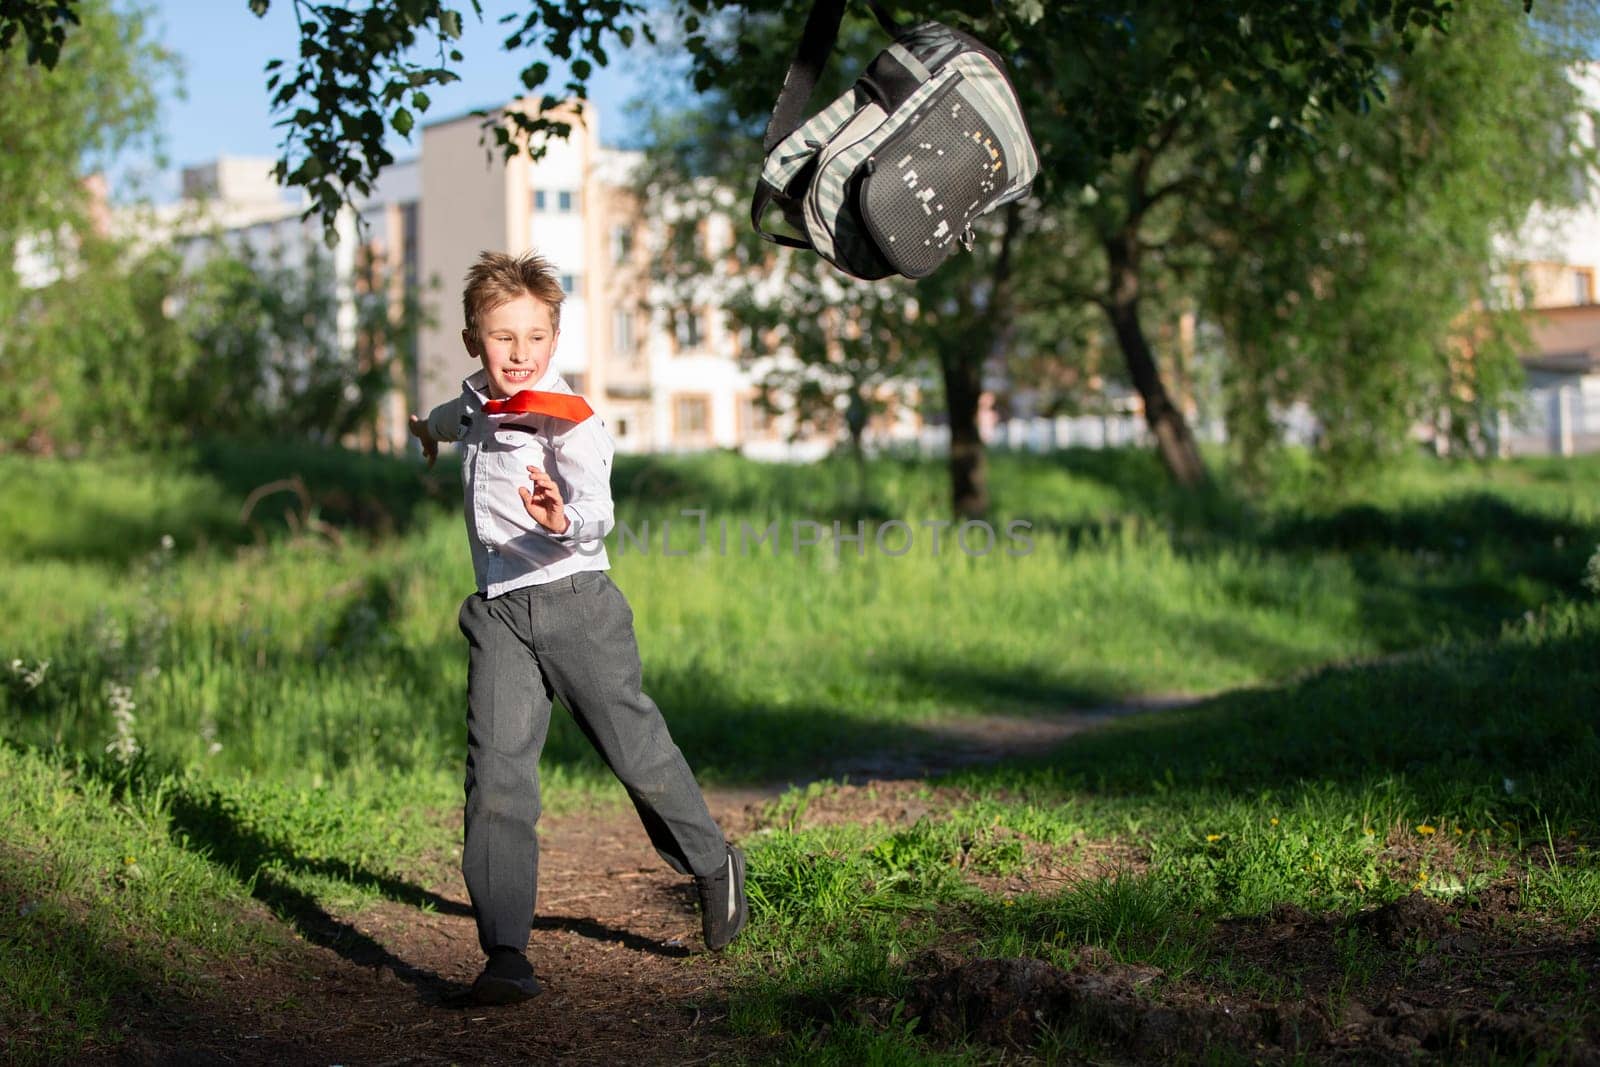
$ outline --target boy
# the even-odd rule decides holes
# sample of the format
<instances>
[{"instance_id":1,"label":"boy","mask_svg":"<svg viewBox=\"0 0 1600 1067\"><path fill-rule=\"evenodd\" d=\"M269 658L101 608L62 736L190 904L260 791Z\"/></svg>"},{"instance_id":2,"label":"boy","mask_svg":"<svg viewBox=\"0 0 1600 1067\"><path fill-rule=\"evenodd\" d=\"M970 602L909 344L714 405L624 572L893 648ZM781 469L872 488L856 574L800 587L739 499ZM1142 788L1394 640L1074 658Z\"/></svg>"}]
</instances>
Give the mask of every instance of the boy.
<instances>
[{"instance_id":1,"label":"boy","mask_svg":"<svg viewBox=\"0 0 1600 1067\"><path fill-rule=\"evenodd\" d=\"M550 367L564 294L544 258L485 252L467 274L463 299L465 347L482 369L464 380L461 396L410 422L431 465L440 441L458 441L462 447L465 515L478 589L462 605L459 624L469 643L464 874L487 964L471 990L478 1003L515 1003L540 992L525 953L536 899L539 799L537 766L555 696L567 707L627 790L656 849L675 870L696 876L706 947L720 951L740 932L747 918L743 853L725 840L657 707L641 690L641 671L630 607L610 578L603 538L614 523L609 481L613 444L598 418Z\"/></svg>"}]
</instances>

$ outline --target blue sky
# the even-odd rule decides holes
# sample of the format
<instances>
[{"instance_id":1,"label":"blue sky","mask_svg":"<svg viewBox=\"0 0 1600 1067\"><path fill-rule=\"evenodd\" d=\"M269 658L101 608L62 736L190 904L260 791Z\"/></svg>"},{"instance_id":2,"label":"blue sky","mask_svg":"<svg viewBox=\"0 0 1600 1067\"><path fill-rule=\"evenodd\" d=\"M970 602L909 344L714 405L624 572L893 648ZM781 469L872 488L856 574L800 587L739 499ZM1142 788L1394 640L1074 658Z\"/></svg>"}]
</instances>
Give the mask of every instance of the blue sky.
<instances>
[{"instance_id":1,"label":"blue sky","mask_svg":"<svg viewBox=\"0 0 1600 1067\"><path fill-rule=\"evenodd\" d=\"M227 155L276 156L278 140L265 83L264 65L271 58L293 59L297 52L297 30L290 0L275 0L263 19L250 14L246 0L153 0L151 34L181 58L184 96L171 83L164 87L161 125L170 171L155 183L151 193L161 200L176 194L176 169ZM502 0L486 0L484 21L476 22L464 0L464 38L457 44L466 61L455 68L462 81L428 90L432 102L423 122L452 117L507 100L522 88L518 75L524 65L547 57L527 49L509 55L498 47L509 31L497 22L497 15L527 7ZM612 66L598 72L590 85L591 105L598 110L603 138L610 143L626 138L631 130L624 107L646 82L660 77L660 63L648 66L640 58L614 54ZM390 151L400 160L416 155L417 130L411 143L391 134ZM559 88L561 68L552 62L554 87Z\"/></svg>"}]
</instances>

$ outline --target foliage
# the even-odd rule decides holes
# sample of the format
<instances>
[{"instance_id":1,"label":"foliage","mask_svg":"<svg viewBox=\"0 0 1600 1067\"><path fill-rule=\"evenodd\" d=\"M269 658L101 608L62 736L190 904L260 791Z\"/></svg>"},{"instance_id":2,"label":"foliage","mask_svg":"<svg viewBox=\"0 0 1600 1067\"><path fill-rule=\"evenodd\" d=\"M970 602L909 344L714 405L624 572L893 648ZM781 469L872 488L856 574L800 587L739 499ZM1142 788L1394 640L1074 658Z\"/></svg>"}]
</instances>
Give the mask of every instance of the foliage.
<instances>
[{"instance_id":1,"label":"foliage","mask_svg":"<svg viewBox=\"0 0 1600 1067\"><path fill-rule=\"evenodd\" d=\"M18 326L7 342L14 354L0 368L0 411L9 427L2 441L7 449L71 453L157 446L204 437L340 440L371 424L380 402L409 364L413 339L421 321L420 294L408 291L397 299L385 268L365 257L353 281L340 282L329 257L312 246L303 261L291 262L281 253L233 252L223 245L197 246L186 268L182 251L166 248L140 254L126 241L95 238L80 243L70 274L48 285L22 294ZM354 314L343 322L340 297L347 297Z\"/></svg>"},{"instance_id":2,"label":"foliage","mask_svg":"<svg viewBox=\"0 0 1600 1067\"><path fill-rule=\"evenodd\" d=\"M1043 4L1035 0L903 4L900 15L954 19L1016 58L1017 74L1040 138L1048 181L1069 195L1109 157L1134 147L1187 99L1223 88L1255 103L1261 130L1296 131L1310 106L1365 110L1378 84L1377 57L1367 43L1374 29L1386 25L1409 40L1419 28L1447 26L1451 0L1392 0L1353 7L1343 2L1253 6L1246 14L1224 4L1179 11L1157 0L1124 3ZM275 65L267 72L275 105L287 115L280 179L305 188L330 230L340 205L365 190L390 158L381 145L386 126L406 136L429 104L424 87L453 80L462 13L437 0L380 0L358 14L335 3L290 0L300 31L299 59L291 77ZM795 28L809 0L673 0L670 18L691 61L695 89L727 88L744 116L758 114L769 104L788 49L746 23L776 15ZM570 68L565 93L583 98L594 67L607 65L611 43L626 47L654 36L650 9L630 0L564 1L532 5L503 43L509 51L534 43ZM0 23L0 42L59 6L59 0L13 0ZM537 93L550 79L550 65L541 59L522 70L522 88ZM559 132L547 117L509 117L521 133ZM538 137L522 138L500 126L496 140L510 151L537 146ZM438 46L432 67L408 59L420 39ZM767 53L763 61L719 46L738 38ZM257 16L267 15L271 0L246 0ZM479 0L470 0L473 15L483 17ZM547 95L542 111L557 103Z\"/></svg>"},{"instance_id":3,"label":"foliage","mask_svg":"<svg viewBox=\"0 0 1600 1067\"><path fill-rule=\"evenodd\" d=\"M121 270L118 252L103 238L104 187L92 173L126 147L155 141L157 86L174 71L172 56L146 38L146 15L139 9L120 12L97 0L87 3L6 4L0 19L0 145L0 317L8 326L0 338L0 415L7 427L0 441L9 446L59 434L66 420L84 416L84 425L130 402L125 394L146 389L153 367L130 365L130 352L111 360L90 355L96 334L122 345L151 322L152 292L166 268L152 262L152 278L103 277L106 269ZM103 292L75 273L73 262L83 260L109 283ZM26 56L9 47L19 28L29 43ZM108 384L114 392L87 395Z\"/></svg>"},{"instance_id":4,"label":"foliage","mask_svg":"<svg viewBox=\"0 0 1600 1067\"><path fill-rule=\"evenodd\" d=\"M1582 54L1576 45L1597 28L1586 4L1545 4L1542 23L1531 23L1506 3L1465 8L1452 19L1452 34L1405 48L1392 39L1375 42L1386 69L1387 102L1380 115L1333 117L1317 140L1291 157L1231 161L1218 143L1188 150L1219 152L1223 165L1209 171L1204 191L1186 205L1193 225L1212 250L1202 281L1206 311L1222 325L1226 343L1230 435L1248 468L1257 468L1276 433L1270 419L1298 402L1307 404L1321 426L1320 455L1329 471L1342 475L1395 453L1418 422L1434 426L1439 445L1484 453L1494 413L1521 378L1514 356L1519 320L1496 312L1508 302L1507 270L1495 241L1520 227L1532 206L1572 204L1581 196L1595 167L1594 147L1585 147L1581 131L1595 119L1567 75Z\"/></svg>"},{"instance_id":5,"label":"foliage","mask_svg":"<svg viewBox=\"0 0 1600 1067\"><path fill-rule=\"evenodd\" d=\"M0 227L0 291L14 286L18 252L50 263L57 245L92 227L91 195L83 180L124 149L155 142L159 85L175 73L174 56L148 38L147 15L141 8L113 9L107 0L29 3L7 3L0 17L0 98L7 102L0 114ZM8 46L19 24L30 44L26 56ZM60 46L61 61L49 61L51 50ZM37 28L53 19L40 37Z\"/></svg>"},{"instance_id":6,"label":"foliage","mask_svg":"<svg viewBox=\"0 0 1600 1067\"><path fill-rule=\"evenodd\" d=\"M191 435L202 437L297 438L335 442L369 423L384 393L395 385L411 357L411 343L420 322L420 294L408 291L397 306L391 302L389 279L374 258L364 255L363 270L353 283L337 277L331 257L308 245L301 261L291 262L279 248L262 255L246 246L236 251L216 244L186 285L181 316L193 348L176 404ZM355 322L341 322L341 297L355 301Z\"/></svg>"},{"instance_id":7,"label":"foliage","mask_svg":"<svg viewBox=\"0 0 1600 1067\"><path fill-rule=\"evenodd\" d=\"M80 243L71 272L45 287L22 294L22 309L6 342L7 358L0 366L0 412L7 427L2 445L36 452L154 445L171 441L183 433L182 413L174 410L190 340L167 314L168 300L181 282L178 256L163 250L139 255L122 242L92 236Z\"/></svg>"}]
</instances>

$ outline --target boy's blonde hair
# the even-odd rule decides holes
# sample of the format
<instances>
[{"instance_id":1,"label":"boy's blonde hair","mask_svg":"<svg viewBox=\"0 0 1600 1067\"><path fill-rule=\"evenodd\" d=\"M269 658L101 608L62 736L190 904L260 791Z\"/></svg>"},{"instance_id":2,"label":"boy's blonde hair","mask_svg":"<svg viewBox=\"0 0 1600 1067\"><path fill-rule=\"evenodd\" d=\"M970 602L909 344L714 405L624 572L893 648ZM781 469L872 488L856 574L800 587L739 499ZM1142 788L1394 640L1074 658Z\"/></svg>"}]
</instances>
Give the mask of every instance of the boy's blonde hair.
<instances>
[{"instance_id":1,"label":"boy's blonde hair","mask_svg":"<svg viewBox=\"0 0 1600 1067\"><path fill-rule=\"evenodd\" d=\"M545 304L550 309L553 327L559 328L561 306L565 294L549 261L532 251L516 257L506 253L484 251L466 274L463 296L463 309L466 331L476 335L481 315L526 293Z\"/></svg>"}]
</instances>

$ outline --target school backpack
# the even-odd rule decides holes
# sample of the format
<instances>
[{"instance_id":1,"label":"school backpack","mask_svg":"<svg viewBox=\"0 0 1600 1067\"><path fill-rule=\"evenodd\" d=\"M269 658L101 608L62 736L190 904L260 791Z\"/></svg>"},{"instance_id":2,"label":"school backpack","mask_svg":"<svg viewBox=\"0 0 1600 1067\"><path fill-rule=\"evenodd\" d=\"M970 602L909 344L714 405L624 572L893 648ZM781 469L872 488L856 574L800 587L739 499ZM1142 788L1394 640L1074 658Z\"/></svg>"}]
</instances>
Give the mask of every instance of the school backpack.
<instances>
[{"instance_id":1,"label":"school backpack","mask_svg":"<svg viewBox=\"0 0 1600 1067\"><path fill-rule=\"evenodd\" d=\"M932 273L954 250L957 241L971 249L973 219L1026 194L1038 168L1037 154L1001 57L992 49L962 31L930 20L902 30L876 0L867 0L879 22L895 38L848 90L812 118L802 121L804 109L836 39L846 0L815 0L763 139L764 165L752 200L752 223L761 237L781 245L813 250L846 274L869 280L900 274L916 279ZM802 238L767 231L762 220L773 205Z\"/></svg>"}]
</instances>

